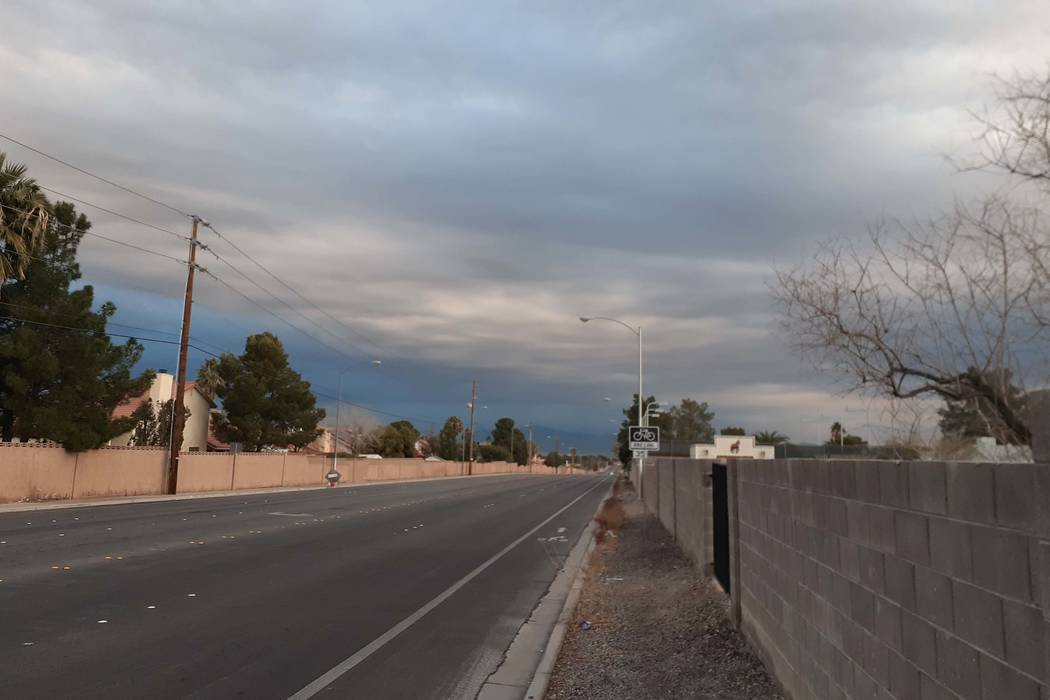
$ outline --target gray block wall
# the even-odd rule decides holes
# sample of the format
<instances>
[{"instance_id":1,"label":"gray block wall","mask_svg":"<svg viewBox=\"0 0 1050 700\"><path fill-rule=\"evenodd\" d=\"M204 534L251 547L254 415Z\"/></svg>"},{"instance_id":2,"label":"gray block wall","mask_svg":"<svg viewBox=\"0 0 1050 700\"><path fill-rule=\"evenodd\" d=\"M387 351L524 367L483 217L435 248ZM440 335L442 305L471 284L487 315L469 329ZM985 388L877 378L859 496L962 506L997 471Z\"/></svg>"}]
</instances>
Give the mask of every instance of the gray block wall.
<instances>
[{"instance_id":1,"label":"gray block wall","mask_svg":"<svg viewBox=\"0 0 1050 700\"><path fill-rule=\"evenodd\" d=\"M711 461L680 458L656 458L649 461L646 468L652 470L655 495L647 494L647 503L669 533L676 539L683 550L704 573L708 572L712 560L711 525L711 487L710 483Z\"/></svg>"},{"instance_id":2,"label":"gray block wall","mask_svg":"<svg viewBox=\"0 0 1050 700\"><path fill-rule=\"evenodd\" d=\"M675 459L658 458L657 462L659 474L658 481L659 492L658 503L658 516L664 527L671 535L676 537L675 523L676 513L676 484Z\"/></svg>"},{"instance_id":3,"label":"gray block wall","mask_svg":"<svg viewBox=\"0 0 1050 700\"><path fill-rule=\"evenodd\" d=\"M1050 645L1050 466L1034 464L968 464L779 460L731 463L738 479L738 580L733 586L739 601L742 629L793 698L896 698L900 700L1050 700L1047 671Z\"/></svg>"}]
</instances>

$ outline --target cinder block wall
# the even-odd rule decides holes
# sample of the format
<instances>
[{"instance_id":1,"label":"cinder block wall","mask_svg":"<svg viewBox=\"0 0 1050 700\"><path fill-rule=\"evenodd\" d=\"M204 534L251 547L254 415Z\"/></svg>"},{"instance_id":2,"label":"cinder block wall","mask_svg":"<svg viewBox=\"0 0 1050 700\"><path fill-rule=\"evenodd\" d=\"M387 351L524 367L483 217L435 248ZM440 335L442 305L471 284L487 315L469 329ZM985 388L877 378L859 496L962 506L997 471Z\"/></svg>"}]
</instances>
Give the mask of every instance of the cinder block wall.
<instances>
[{"instance_id":1,"label":"cinder block wall","mask_svg":"<svg viewBox=\"0 0 1050 700\"><path fill-rule=\"evenodd\" d=\"M711 462L707 460L699 460L680 458L656 458L647 462L647 469L652 472L646 476L653 492L646 494L647 504L659 518L664 526L698 567L706 573L712 560L710 514L710 484Z\"/></svg>"},{"instance_id":2,"label":"cinder block wall","mask_svg":"<svg viewBox=\"0 0 1050 700\"><path fill-rule=\"evenodd\" d=\"M738 483L739 581L733 586L739 598L742 628L794 699L861 698L1000 700L1046 700L1050 620L1050 466L1033 464L964 464L783 460L732 463Z\"/></svg>"}]
</instances>

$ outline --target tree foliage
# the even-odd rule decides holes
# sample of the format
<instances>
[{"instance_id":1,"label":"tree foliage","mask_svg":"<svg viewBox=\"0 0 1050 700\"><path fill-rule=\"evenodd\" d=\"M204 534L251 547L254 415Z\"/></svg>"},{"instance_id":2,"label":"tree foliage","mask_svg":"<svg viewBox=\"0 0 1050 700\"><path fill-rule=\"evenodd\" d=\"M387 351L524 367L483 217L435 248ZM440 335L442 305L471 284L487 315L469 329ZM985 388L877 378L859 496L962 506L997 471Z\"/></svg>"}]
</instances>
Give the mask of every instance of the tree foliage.
<instances>
[{"instance_id":1,"label":"tree foliage","mask_svg":"<svg viewBox=\"0 0 1050 700\"><path fill-rule=\"evenodd\" d=\"M713 441L714 431L711 422L714 418L714 412L709 410L707 402L701 403L689 398L685 398L677 405L672 407L668 412L670 419L669 439L692 443L707 443Z\"/></svg>"},{"instance_id":2,"label":"tree foliage","mask_svg":"<svg viewBox=\"0 0 1050 700\"><path fill-rule=\"evenodd\" d=\"M0 282L11 278L23 279L32 257L47 243L45 239L51 227L51 207L41 188L34 179L27 176L27 166L9 161L6 153L0 152Z\"/></svg>"},{"instance_id":3,"label":"tree foliage","mask_svg":"<svg viewBox=\"0 0 1050 700\"><path fill-rule=\"evenodd\" d=\"M506 455L506 460L522 465L527 463L529 452L529 445L526 437L520 429L516 428L513 419L505 417L497 420L490 436L490 443L503 449Z\"/></svg>"},{"instance_id":4,"label":"tree foliage","mask_svg":"<svg viewBox=\"0 0 1050 700\"><path fill-rule=\"evenodd\" d=\"M288 356L278 338L269 332L247 337L244 353L238 357L226 352L219 359L217 370L220 380L215 390L222 403L222 410L215 415L215 433L222 441L240 444L245 451L258 451L267 447L300 449L314 440L320 433L318 425L325 415L325 410L318 408L309 384L289 366Z\"/></svg>"},{"instance_id":5,"label":"tree foliage","mask_svg":"<svg viewBox=\"0 0 1050 700\"><path fill-rule=\"evenodd\" d=\"M168 446L170 442L172 422L172 417L174 410L174 399L169 399L158 404L149 399L133 411L131 418L135 421L132 429L133 433L129 444L133 446ZM186 420L191 416L191 410L186 406L184 413Z\"/></svg>"},{"instance_id":6,"label":"tree foliage","mask_svg":"<svg viewBox=\"0 0 1050 700\"><path fill-rule=\"evenodd\" d=\"M782 434L775 430L770 431L758 431L755 435L756 444L763 445L777 445L789 442L790 437Z\"/></svg>"},{"instance_id":7,"label":"tree foliage","mask_svg":"<svg viewBox=\"0 0 1050 700\"><path fill-rule=\"evenodd\" d=\"M71 289L81 275L76 260L78 245L91 223L70 204L60 202L51 209L43 199L33 205L43 210L33 222L22 221L13 235L10 218L3 224L0 279L0 439L44 439L61 443L70 452L96 448L132 428L132 418L111 419L115 407L130 396L142 395L155 376L151 370L135 376L132 372L144 349L134 338L116 346L106 334L107 321L116 313L116 306L106 301L95 312L92 286ZM0 203L15 201L0 177ZM33 249L32 260L18 252Z\"/></svg>"},{"instance_id":8,"label":"tree foliage","mask_svg":"<svg viewBox=\"0 0 1050 700\"><path fill-rule=\"evenodd\" d=\"M462 448L463 444L460 439L464 429L461 419L456 416L450 416L445 422L437 437L436 454L443 459L451 461L456 461L462 459Z\"/></svg>"},{"instance_id":9,"label":"tree foliage","mask_svg":"<svg viewBox=\"0 0 1050 700\"><path fill-rule=\"evenodd\" d=\"M939 427L943 436L968 440L984 436L994 437L999 443L1014 445L1019 444L1018 437L1003 421L999 411L986 398L979 396L973 396L963 399L945 401L945 405L938 410L939 420ZM1005 386L1003 397L1015 413L1024 415L1026 394L1011 381L1009 370L1005 370L1007 377L1003 380L992 378L985 380L988 384Z\"/></svg>"},{"instance_id":10,"label":"tree foliage","mask_svg":"<svg viewBox=\"0 0 1050 700\"><path fill-rule=\"evenodd\" d=\"M408 420L398 420L385 427L380 434L379 441L380 454L384 457L392 458L416 456L415 444L421 434Z\"/></svg>"},{"instance_id":11,"label":"tree foliage","mask_svg":"<svg viewBox=\"0 0 1050 700\"><path fill-rule=\"evenodd\" d=\"M478 462L487 462L510 461L511 456L508 448L502 445L488 444L483 444L478 446L477 455Z\"/></svg>"},{"instance_id":12,"label":"tree foliage","mask_svg":"<svg viewBox=\"0 0 1050 700\"><path fill-rule=\"evenodd\" d=\"M778 272L772 293L780 308L784 328L797 347L824 371L836 371L849 390L903 400L933 397L978 411L1004 442L1027 444L1032 432L1024 411L1013 398L1013 387L1045 383L1044 369L1037 358L1045 357L1050 347L1050 229L1044 212L1050 185L1050 72L1000 80L998 102L982 120L985 150L972 167L1006 175L1008 187L976 197L931 220L911 223L894 220L872 224L864 246L843 239L825 244L809 264Z\"/></svg>"},{"instance_id":13,"label":"tree foliage","mask_svg":"<svg viewBox=\"0 0 1050 700\"><path fill-rule=\"evenodd\" d=\"M555 451L551 451L545 456L544 463L546 466L553 467L559 467L565 464L565 460L564 456Z\"/></svg>"},{"instance_id":14,"label":"tree foliage","mask_svg":"<svg viewBox=\"0 0 1050 700\"><path fill-rule=\"evenodd\" d=\"M858 446L868 444L861 437L845 432L843 426L837 421L831 425L829 438L825 444L828 446Z\"/></svg>"},{"instance_id":15,"label":"tree foliage","mask_svg":"<svg viewBox=\"0 0 1050 700\"><path fill-rule=\"evenodd\" d=\"M745 428L737 426L725 426L720 431L720 435L725 436L744 436L747 434Z\"/></svg>"}]
</instances>

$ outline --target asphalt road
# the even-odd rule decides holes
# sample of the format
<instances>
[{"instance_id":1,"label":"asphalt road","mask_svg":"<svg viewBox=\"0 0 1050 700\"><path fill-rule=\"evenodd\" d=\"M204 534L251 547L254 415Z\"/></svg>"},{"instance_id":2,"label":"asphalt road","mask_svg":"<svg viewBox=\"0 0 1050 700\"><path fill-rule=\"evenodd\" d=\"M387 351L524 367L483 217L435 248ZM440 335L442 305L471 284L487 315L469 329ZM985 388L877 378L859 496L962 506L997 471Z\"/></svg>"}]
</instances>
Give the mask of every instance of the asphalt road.
<instances>
[{"instance_id":1,"label":"asphalt road","mask_svg":"<svg viewBox=\"0 0 1050 700\"><path fill-rule=\"evenodd\" d=\"M347 488L66 509L0 513L0 698L282 698L315 696L323 698L473 698L547 588L608 488L609 477L498 476Z\"/></svg>"}]
</instances>

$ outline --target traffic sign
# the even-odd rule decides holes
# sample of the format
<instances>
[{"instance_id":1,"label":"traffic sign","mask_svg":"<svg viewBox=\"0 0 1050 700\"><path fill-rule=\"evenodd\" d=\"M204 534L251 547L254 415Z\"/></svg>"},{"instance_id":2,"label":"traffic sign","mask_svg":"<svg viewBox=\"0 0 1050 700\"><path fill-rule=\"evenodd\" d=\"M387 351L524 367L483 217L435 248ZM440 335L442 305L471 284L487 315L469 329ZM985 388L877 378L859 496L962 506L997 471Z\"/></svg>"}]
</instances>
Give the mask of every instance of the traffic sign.
<instances>
[{"instance_id":1,"label":"traffic sign","mask_svg":"<svg viewBox=\"0 0 1050 700\"><path fill-rule=\"evenodd\" d=\"M659 449L659 428L647 426L631 426L629 430L629 447L633 450L648 450L655 451Z\"/></svg>"},{"instance_id":2,"label":"traffic sign","mask_svg":"<svg viewBox=\"0 0 1050 700\"><path fill-rule=\"evenodd\" d=\"M646 459L648 452L645 450L633 450L632 455L634 459Z\"/></svg>"}]
</instances>

